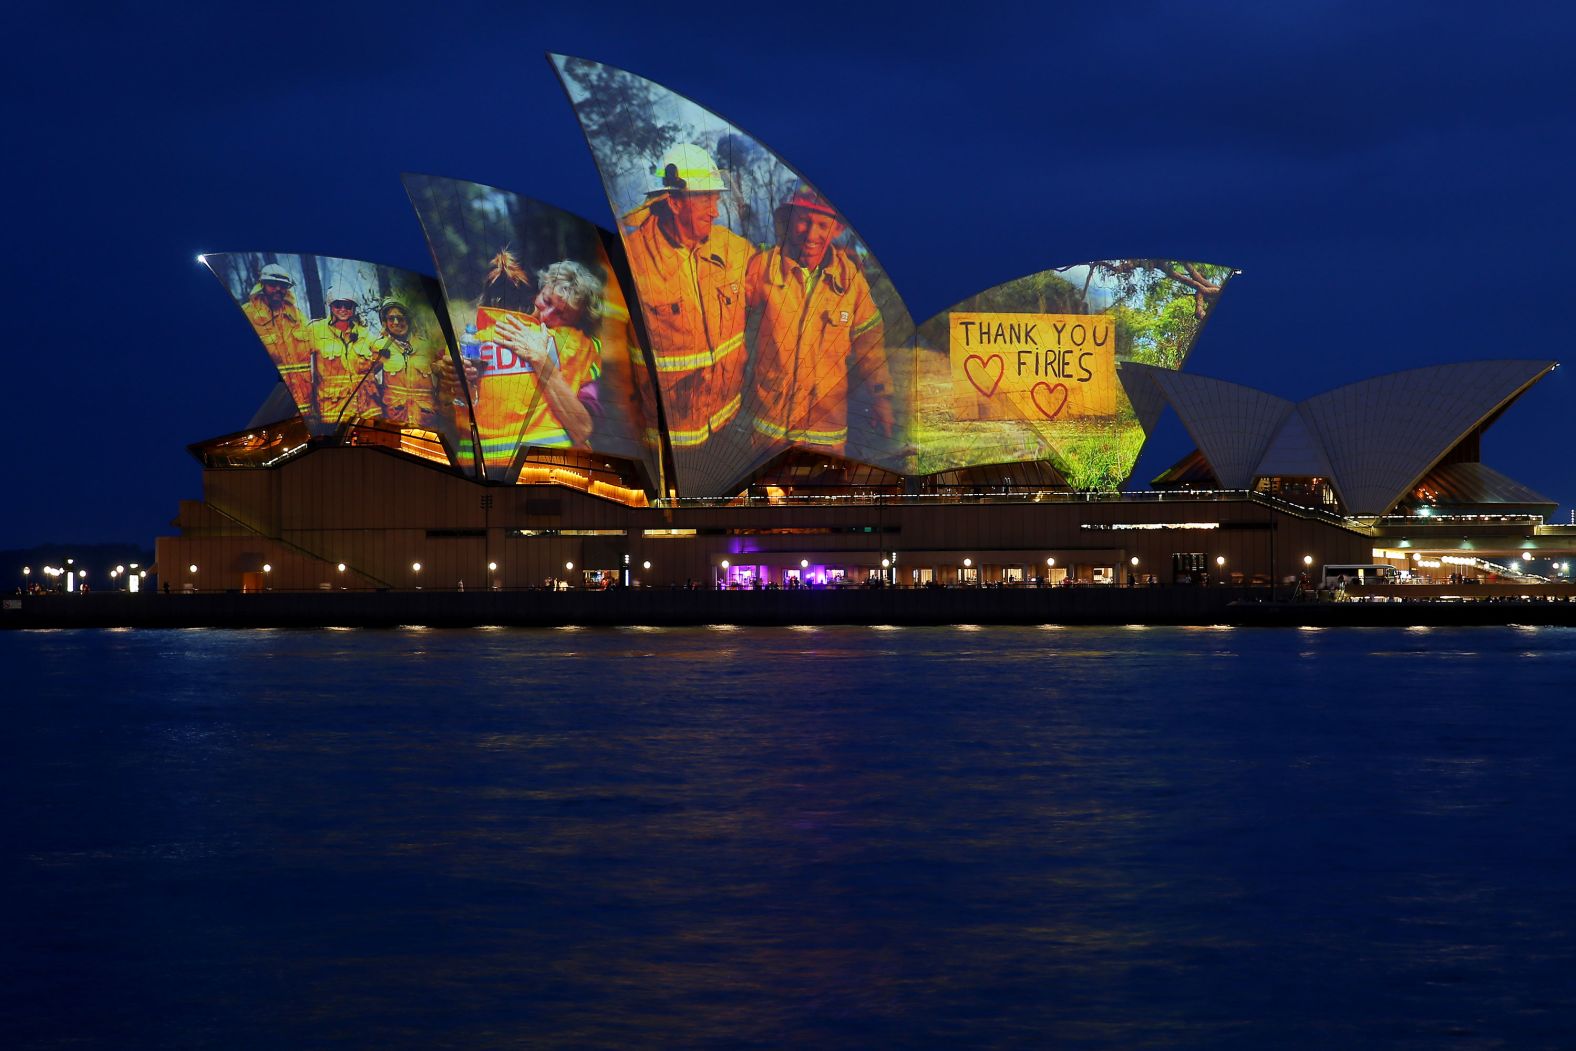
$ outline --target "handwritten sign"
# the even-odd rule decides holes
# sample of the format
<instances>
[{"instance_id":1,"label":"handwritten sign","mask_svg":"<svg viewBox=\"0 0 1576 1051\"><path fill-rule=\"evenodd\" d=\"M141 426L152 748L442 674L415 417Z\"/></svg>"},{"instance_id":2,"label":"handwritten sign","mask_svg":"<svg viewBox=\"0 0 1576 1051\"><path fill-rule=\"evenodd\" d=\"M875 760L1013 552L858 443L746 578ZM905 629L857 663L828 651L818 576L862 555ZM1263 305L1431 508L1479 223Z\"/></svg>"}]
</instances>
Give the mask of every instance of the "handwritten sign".
<instances>
[{"instance_id":1,"label":"handwritten sign","mask_svg":"<svg viewBox=\"0 0 1576 1051\"><path fill-rule=\"evenodd\" d=\"M1113 415L1116 411L1115 322L1109 315L1086 315L955 312L950 315L950 355L955 416L964 420L1022 419L1048 421L1080 417Z\"/></svg>"}]
</instances>

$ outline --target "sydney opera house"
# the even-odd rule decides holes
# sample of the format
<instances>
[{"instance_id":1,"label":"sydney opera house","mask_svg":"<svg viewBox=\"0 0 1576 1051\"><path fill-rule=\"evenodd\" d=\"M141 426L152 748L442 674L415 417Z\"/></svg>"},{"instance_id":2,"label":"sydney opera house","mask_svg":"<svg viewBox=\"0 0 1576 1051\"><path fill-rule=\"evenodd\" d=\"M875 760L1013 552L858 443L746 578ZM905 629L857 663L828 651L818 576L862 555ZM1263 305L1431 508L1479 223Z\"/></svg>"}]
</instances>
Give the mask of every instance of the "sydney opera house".
<instances>
[{"instance_id":1,"label":"sydney opera house","mask_svg":"<svg viewBox=\"0 0 1576 1051\"><path fill-rule=\"evenodd\" d=\"M1569 531L1542 524L1557 504L1480 462L1481 435L1556 363L1536 360L1476 361L1382 376L1293 402L1182 368L1236 272L1228 265L1158 258L1101 260L1056 267L985 290L924 321L913 318L869 246L813 182L743 130L663 87L611 66L551 55L597 164L613 211L612 231L512 191L428 175L403 176L436 276L355 260L272 251L204 255L278 370L280 383L243 427L190 447L204 467L202 499L182 502L175 535L156 542L164 585L177 590L633 587L780 588L861 585L1270 582L1293 578L1313 565L1391 563L1414 572L1466 577L1570 549ZM1129 479L1145 440L1168 408L1180 418L1197 448L1139 492Z\"/></svg>"}]
</instances>

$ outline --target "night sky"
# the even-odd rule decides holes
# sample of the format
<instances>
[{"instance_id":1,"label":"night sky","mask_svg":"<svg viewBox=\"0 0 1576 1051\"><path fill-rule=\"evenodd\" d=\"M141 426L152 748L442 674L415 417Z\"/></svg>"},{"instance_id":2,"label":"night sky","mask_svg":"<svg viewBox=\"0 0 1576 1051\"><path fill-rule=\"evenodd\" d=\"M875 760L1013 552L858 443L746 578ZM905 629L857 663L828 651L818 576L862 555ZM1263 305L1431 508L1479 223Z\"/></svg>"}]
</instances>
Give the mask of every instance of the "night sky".
<instances>
[{"instance_id":1,"label":"night sky","mask_svg":"<svg viewBox=\"0 0 1576 1051\"><path fill-rule=\"evenodd\" d=\"M242 428L277 378L241 314L195 257L200 251L283 250L363 258L431 273L430 256L398 178L407 169L500 185L611 225L610 211L582 135L544 54L551 49L619 65L684 93L759 137L819 184L876 252L918 319L1003 280L1055 265L1126 256L1189 259L1240 266L1186 368L1296 399L1392 370L1481 358L1569 358L1570 248L1576 238L1571 166L1576 153L1576 7L1527 2L1508 14L1456 3L966 4L937 9L871 4L633 4L471 5L446 3L200 5L61 4L11 17L4 85L9 229L3 261L11 352L0 549L54 541L151 540L202 487L187 444ZM1483 459L1570 509L1576 500L1570 416L1574 367L1564 367L1535 387L1487 436ZM1139 488L1192 446L1169 413L1128 484Z\"/></svg>"}]
</instances>

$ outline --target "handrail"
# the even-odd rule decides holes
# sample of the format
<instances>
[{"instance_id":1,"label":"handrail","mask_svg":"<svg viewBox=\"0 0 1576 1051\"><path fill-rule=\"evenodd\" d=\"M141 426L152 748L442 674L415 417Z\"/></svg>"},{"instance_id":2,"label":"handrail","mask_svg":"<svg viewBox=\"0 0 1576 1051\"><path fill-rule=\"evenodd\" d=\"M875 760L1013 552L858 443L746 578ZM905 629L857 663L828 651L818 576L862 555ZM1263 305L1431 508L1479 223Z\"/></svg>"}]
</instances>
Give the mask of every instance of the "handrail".
<instances>
[{"instance_id":1,"label":"handrail","mask_svg":"<svg viewBox=\"0 0 1576 1051\"><path fill-rule=\"evenodd\" d=\"M284 538L271 536L221 508L205 500L203 505L255 536L279 544L296 553L328 565L337 565L337 561L333 562L323 556ZM355 569L358 574L374 582L378 587L393 588L393 585L361 569Z\"/></svg>"}]
</instances>

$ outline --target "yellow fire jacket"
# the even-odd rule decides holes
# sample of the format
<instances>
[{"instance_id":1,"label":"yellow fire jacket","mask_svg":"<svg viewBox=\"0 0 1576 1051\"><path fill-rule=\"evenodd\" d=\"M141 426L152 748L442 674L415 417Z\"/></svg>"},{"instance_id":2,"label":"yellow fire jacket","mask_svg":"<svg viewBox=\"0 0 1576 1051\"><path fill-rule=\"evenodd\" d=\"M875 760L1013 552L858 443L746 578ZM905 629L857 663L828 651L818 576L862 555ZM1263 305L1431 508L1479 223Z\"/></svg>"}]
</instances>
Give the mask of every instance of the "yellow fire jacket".
<instances>
[{"instance_id":1,"label":"yellow fire jacket","mask_svg":"<svg viewBox=\"0 0 1576 1051\"><path fill-rule=\"evenodd\" d=\"M832 248L825 266L818 272L807 271L775 247L751 260L745 284L749 308L761 312L754 345L753 427L767 439L842 449L848 438L848 398L851 381L866 385L876 397L890 397L890 377L884 345L884 326L866 280L855 261L842 249Z\"/></svg>"},{"instance_id":2,"label":"yellow fire jacket","mask_svg":"<svg viewBox=\"0 0 1576 1051\"><path fill-rule=\"evenodd\" d=\"M357 323L345 330L334 327L330 319L317 319L307 327L307 336L312 348L317 407L321 418L328 423L348 422L361 417L378 415L379 387L373 375L381 364L368 331Z\"/></svg>"},{"instance_id":3,"label":"yellow fire jacket","mask_svg":"<svg viewBox=\"0 0 1576 1051\"><path fill-rule=\"evenodd\" d=\"M434 430L447 423L440 408L438 351L416 342L401 344L386 334L374 344L374 351L382 361L381 417L404 427Z\"/></svg>"},{"instance_id":4,"label":"yellow fire jacket","mask_svg":"<svg viewBox=\"0 0 1576 1051\"><path fill-rule=\"evenodd\" d=\"M286 293L281 308L276 312L270 308L264 297L262 284L257 283L242 309L279 373L298 410L310 420L316 413L312 376L312 348L306 333L306 325L291 293Z\"/></svg>"},{"instance_id":5,"label":"yellow fire jacket","mask_svg":"<svg viewBox=\"0 0 1576 1051\"><path fill-rule=\"evenodd\" d=\"M483 461L490 475L506 470L521 447L570 448L571 440L539 388L537 376L509 351L496 343L492 319L484 317L485 324L478 332L487 366L478 380L472 415L482 444ZM572 328L550 329L557 347L560 375L576 394L600 372L600 342ZM517 314L513 315L539 325L532 316ZM469 454L469 442L462 439L462 453ZM494 310L488 313L501 315L507 312Z\"/></svg>"},{"instance_id":6,"label":"yellow fire jacket","mask_svg":"<svg viewBox=\"0 0 1576 1051\"><path fill-rule=\"evenodd\" d=\"M688 252L663 235L656 216L649 216L626 240L632 276L642 305L671 442L674 447L699 445L723 428L740 410L746 354L743 349L745 306L743 283L751 249L747 241L724 227L713 225L707 240Z\"/></svg>"}]
</instances>

